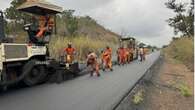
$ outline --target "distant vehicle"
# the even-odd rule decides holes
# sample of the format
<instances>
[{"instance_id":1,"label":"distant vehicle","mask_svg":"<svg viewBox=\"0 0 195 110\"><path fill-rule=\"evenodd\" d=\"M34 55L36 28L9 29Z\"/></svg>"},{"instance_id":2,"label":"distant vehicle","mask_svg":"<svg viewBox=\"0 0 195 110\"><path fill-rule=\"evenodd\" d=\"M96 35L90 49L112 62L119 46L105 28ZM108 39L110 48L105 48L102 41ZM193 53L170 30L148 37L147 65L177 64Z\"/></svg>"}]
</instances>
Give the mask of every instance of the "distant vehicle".
<instances>
[{"instance_id":1,"label":"distant vehicle","mask_svg":"<svg viewBox=\"0 0 195 110\"><path fill-rule=\"evenodd\" d=\"M124 45L124 47L128 48L133 50L133 57L132 55L133 59L134 60L138 59L138 46L136 42L136 39L132 37L128 37L126 38L121 38L120 41L120 45Z\"/></svg>"}]
</instances>

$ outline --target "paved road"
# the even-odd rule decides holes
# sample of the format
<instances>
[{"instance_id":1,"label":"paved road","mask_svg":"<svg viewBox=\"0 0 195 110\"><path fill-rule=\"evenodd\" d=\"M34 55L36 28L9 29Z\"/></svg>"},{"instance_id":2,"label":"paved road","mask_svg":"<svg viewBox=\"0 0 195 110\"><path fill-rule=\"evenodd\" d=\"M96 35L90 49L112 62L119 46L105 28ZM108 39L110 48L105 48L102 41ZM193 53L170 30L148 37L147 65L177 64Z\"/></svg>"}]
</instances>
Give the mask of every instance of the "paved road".
<instances>
[{"instance_id":1,"label":"paved road","mask_svg":"<svg viewBox=\"0 0 195 110\"><path fill-rule=\"evenodd\" d=\"M154 62L159 56L161 52L156 52L149 55L146 61L142 63L137 61L132 62L132 64L120 67L115 65L113 72L104 72L101 77L94 77L90 78L89 75L82 76L78 78L65 82L61 84L46 84L30 88L21 89L13 92L4 94L5 95L0 95L0 110L110 110L121 98L136 82L146 71Z\"/></svg>"}]
</instances>

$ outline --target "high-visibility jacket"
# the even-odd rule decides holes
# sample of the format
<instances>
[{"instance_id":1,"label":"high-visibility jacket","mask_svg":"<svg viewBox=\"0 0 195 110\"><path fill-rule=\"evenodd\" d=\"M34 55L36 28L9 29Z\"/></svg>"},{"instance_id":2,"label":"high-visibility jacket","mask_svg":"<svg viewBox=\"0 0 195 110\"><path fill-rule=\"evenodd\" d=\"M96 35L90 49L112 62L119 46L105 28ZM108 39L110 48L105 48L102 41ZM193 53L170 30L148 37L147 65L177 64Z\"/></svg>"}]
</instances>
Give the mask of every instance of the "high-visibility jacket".
<instances>
[{"instance_id":1,"label":"high-visibility jacket","mask_svg":"<svg viewBox=\"0 0 195 110\"><path fill-rule=\"evenodd\" d=\"M130 50L131 49L127 48L125 50L126 55L129 55L130 54Z\"/></svg>"},{"instance_id":2,"label":"high-visibility jacket","mask_svg":"<svg viewBox=\"0 0 195 110\"><path fill-rule=\"evenodd\" d=\"M111 57L112 53L112 49L110 48L108 49L104 50L107 52L108 52L108 53Z\"/></svg>"},{"instance_id":3,"label":"high-visibility jacket","mask_svg":"<svg viewBox=\"0 0 195 110\"><path fill-rule=\"evenodd\" d=\"M102 54L102 58L104 59L111 58L112 54L112 49L110 48L108 49L106 49Z\"/></svg>"},{"instance_id":4,"label":"high-visibility jacket","mask_svg":"<svg viewBox=\"0 0 195 110\"><path fill-rule=\"evenodd\" d=\"M39 28L39 32L35 35L40 38L44 36L43 35L46 30L46 28L42 27L43 28Z\"/></svg>"},{"instance_id":5,"label":"high-visibility jacket","mask_svg":"<svg viewBox=\"0 0 195 110\"><path fill-rule=\"evenodd\" d=\"M35 35L38 37L43 37L44 32L48 29L51 30L53 29L54 25L54 20L51 18L50 17L48 18L44 16L41 16L39 19L39 32Z\"/></svg>"},{"instance_id":6,"label":"high-visibility jacket","mask_svg":"<svg viewBox=\"0 0 195 110\"><path fill-rule=\"evenodd\" d=\"M68 63L72 63L74 60L74 56L75 48L65 48L64 51L66 53L65 56L65 61Z\"/></svg>"},{"instance_id":7,"label":"high-visibility jacket","mask_svg":"<svg viewBox=\"0 0 195 110\"><path fill-rule=\"evenodd\" d=\"M112 49L110 48L108 49L106 49L103 53L103 61L106 67L111 69L112 67Z\"/></svg>"},{"instance_id":8,"label":"high-visibility jacket","mask_svg":"<svg viewBox=\"0 0 195 110\"><path fill-rule=\"evenodd\" d=\"M126 59L126 53L125 48L119 48L118 51L118 57L119 59L118 60L120 64L124 64Z\"/></svg>"},{"instance_id":9,"label":"high-visibility jacket","mask_svg":"<svg viewBox=\"0 0 195 110\"><path fill-rule=\"evenodd\" d=\"M63 50L67 53L65 54L72 55L73 55L76 50L75 48L66 48Z\"/></svg>"},{"instance_id":10,"label":"high-visibility jacket","mask_svg":"<svg viewBox=\"0 0 195 110\"><path fill-rule=\"evenodd\" d=\"M118 51L118 55L122 57L125 57L126 53L125 49L123 48L119 48Z\"/></svg>"}]
</instances>

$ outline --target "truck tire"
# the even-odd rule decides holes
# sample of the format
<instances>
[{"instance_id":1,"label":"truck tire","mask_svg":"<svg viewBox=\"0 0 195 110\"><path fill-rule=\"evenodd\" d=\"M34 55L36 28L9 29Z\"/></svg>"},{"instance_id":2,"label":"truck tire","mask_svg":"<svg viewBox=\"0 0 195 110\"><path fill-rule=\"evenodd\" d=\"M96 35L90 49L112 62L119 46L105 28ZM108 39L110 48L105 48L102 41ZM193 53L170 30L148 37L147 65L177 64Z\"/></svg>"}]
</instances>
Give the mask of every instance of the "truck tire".
<instances>
[{"instance_id":1,"label":"truck tire","mask_svg":"<svg viewBox=\"0 0 195 110\"><path fill-rule=\"evenodd\" d=\"M47 75L46 70L44 65L37 65L33 66L33 67L29 73L25 76L23 80L26 85L28 86L32 86L43 82Z\"/></svg>"}]
</instances>

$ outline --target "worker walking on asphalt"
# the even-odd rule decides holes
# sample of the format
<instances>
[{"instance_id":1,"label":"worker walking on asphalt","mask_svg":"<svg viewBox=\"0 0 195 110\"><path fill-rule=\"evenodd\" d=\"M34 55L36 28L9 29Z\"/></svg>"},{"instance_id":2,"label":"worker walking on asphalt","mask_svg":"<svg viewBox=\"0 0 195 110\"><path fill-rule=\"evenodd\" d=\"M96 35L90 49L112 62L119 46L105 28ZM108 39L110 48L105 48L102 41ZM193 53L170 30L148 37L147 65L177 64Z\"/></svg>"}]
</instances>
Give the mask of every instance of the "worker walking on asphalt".
<instances>
[{"instance_id":1,"label":"worker walking on asphalt","mask_svg":"<svg viewBox=\"0 0 195 110\"><path fill-rule=\"evenodd\" d=\"M132 48L130 48L130 61L133 61L134 57L134 49Z\"/></svg>"},{"instance_id":2,"label":"worker walking on asphalt","mask_svg":"<svg viewBox=\"0 0 195 110\"><path fill-rule=\"evenodd\" d=\"M143 46L142 48L141 46L139 50L140 60L141 62L145 60L145 54Z\"/></svg>"},{"instance_id":3,"label":"worker walking on asphalt","mask_svg":"<svg viewBox=\"0 0 195 110\"><path fill-rule=\"evenodd\" d=\"M90 69L90 76L93 76L94 71L99 78L100 75L99 70L99 66L97 58L97 56L94 52L90 51L88 54L87 59L87 67L90 67L91 71Z\"/></svg>"},{"instance_id":4,"label":"worker walking on asphalt","mask_svg":"<svg viewBox=\"0 0 195 110\"><path fill-rule=\"evenodd\" d=\"M101 66L103 66L104 60L104 50L101 50L100 59L101 57Z\"/></svg>"},{"instance_id":5,"label":"worker walking on asphalt","mask_svg":"<svg viewBox=\"0 0 195 110\"><path fill-rule=\"evenodd\" d=\"M74 59L74 55L76 54L76 49L72 47L72 43L70 41L68 44L68 47L64 49L65 55L65 59L66 63L70 63L69 64L73 63Z\"/></svg>"},{"instance_id":6,"label":"worker walking on asphalt","mask_svg":"<svg viewBox=\"0 0 195 110\"><path fill-rule=\"evenodd\" d=\"M112 64L112 49L108 46L107 46L103 53L103 71L105 71L105 69L111 69L109 70L113 71Z\"/></svg>"},{"instance_id":7,"label":"worker walking on asphalt","mask_svg":"<svg viewBox=\"0 0 195 110\"><path fill-rule=\"evenodd\" d=\"M130 63L130 49L129 48L125 48L126 56L126 62L129 63Z\"/></svg>"},{"instance_id":8,"label":"worker walking on asphalt","mask_svg":"<svg viewBox=\"0 0 195 110\"><path fill-rule=\"evenodd\" d=\"M147 51L145 47L143 49L143 60L146 60L146 51Z\"/></svg>"},{"instance_id":9,"label":"worker walking on asphalt","mask_svg":"<svg viewBox=\"0 0 195 110\"><path fill-rule=\"evenodd\" d=\"M119 60L118 64L119 63L120 66L121 64L124 65L125 64L126 54L125 49L122 45L117 51L118 56Z\"/></svg>"}]
</instances>

